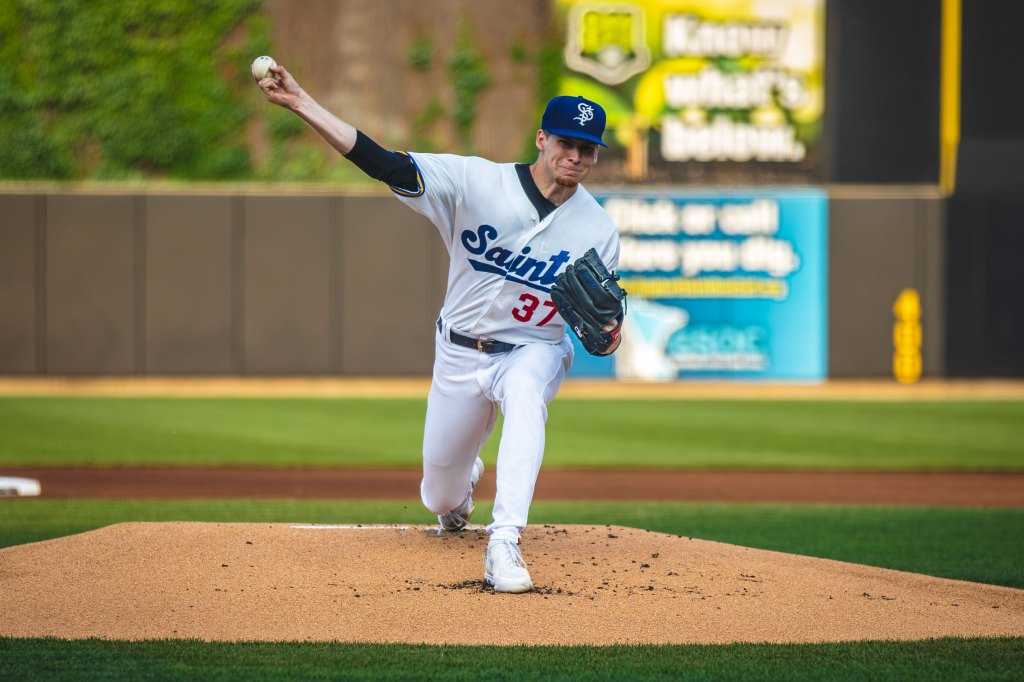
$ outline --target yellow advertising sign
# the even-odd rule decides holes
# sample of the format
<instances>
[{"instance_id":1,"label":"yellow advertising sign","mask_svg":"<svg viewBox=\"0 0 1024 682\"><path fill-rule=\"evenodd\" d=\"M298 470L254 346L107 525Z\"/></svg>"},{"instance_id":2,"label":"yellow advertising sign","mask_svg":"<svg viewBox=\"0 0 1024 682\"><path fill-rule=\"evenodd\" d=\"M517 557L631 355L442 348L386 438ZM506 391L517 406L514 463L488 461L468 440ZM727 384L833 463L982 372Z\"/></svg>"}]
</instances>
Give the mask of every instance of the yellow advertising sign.
<instances>
[{"instance_id":1,"label":"yellow advertising sign","mask_svg":"<svg viewBox=\"0 0 1024 682\"><path fill-rule=\"evenodd\" d=\"M648 153L652 163L698 162L761 163L794 164L813 171L816 144L820 137L824 102L824 0L555 0L566 25L564 94L582 94L605 105L617 144L626 149L628 174L640 178L646 173Z\"/></svg>"}]
</instances>

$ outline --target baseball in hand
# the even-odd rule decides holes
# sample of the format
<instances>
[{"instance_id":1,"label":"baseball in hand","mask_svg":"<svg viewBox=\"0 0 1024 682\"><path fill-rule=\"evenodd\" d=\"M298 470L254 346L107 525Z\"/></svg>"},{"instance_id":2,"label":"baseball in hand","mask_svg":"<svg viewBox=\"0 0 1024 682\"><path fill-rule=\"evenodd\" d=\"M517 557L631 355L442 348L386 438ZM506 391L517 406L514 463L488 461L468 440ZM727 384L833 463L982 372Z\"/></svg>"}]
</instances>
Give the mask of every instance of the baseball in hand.
<instances>
[{"instance_id":1,"label":"baseball in hand","mask_svg":"<svg viewBox=\"0 0 1024 682\"><path fill-rule=\"evenodd\" d=\"M253 62L251 66L251 72L254 78L257 82L269 76L274 76L274 74L269 71L270 67L277 66L277 64L274 59L268 56L258 56Z\"/></svg>"}]
</instances>

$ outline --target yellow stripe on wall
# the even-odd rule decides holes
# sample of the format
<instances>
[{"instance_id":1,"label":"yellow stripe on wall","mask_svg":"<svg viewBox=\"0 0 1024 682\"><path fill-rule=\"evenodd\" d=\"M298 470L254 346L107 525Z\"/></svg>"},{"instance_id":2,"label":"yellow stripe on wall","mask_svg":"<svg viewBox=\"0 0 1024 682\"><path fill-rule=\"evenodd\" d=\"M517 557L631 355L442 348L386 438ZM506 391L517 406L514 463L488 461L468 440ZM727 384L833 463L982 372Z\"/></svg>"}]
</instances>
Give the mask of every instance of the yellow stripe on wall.
<instances>
[{"instance_id":1,"label":"yellow stripe on wall","mask_svg":"<svg viewBox=\"0 0 1024 682\"><path fill-rule=\"evenodd\" d=\"M951 196L955 190L957 156L960 134L960 95L962 23L961 10L961 0L943 0L942 7L940 132L940 189L945 196Z\"/></svg>"}]
</instances>

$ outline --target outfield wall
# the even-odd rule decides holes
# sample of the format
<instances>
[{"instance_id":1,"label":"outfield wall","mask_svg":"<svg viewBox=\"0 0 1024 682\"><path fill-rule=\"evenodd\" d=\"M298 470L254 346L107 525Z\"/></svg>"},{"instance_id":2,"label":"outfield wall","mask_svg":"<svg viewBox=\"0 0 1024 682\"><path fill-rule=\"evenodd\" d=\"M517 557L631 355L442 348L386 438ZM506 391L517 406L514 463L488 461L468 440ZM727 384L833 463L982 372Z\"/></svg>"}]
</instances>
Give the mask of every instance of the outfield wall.
<instances>
[{"instance_id":1,"label":"outfield wall","mask_svg":"<svg viewBox=\"0 0 1024 682\"><path fill-rule=\"evenodd\" d=\"M430 373L433 351L433 321L442 303L448 258L431 225L386 195L351 196L312 192L272 194L281 191L104 193L48 189L0 193L0 375L413 375ZM921 294L924 375L945 375L944 208L937 192L929 188L877 188L829 187L828 372L830 377L883 377L892 375L894 301L902 290L911 287Z\"/></svg>"}]
</instances>

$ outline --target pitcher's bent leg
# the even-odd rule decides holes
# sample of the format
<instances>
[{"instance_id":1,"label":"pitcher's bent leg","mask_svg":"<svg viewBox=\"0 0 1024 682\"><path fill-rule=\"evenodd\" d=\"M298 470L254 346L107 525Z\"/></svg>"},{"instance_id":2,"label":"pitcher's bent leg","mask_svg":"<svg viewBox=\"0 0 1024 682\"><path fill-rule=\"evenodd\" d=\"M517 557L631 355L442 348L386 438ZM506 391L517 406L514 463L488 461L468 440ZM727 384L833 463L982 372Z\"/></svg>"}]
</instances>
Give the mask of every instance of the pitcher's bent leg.
<instances>
[{"instance_id":1,"label":"pitcher's bent leg","mask_svg":"<svg viewBox=\"0 0 1024 682\"><path fill-rule=\"evenodd\" d=\"M460 505L469 491L473 464L483 445L493 428L497 416L494 404L482 391L480 383L481 359L478 352L454 346L439 334L435 336L435 359L424 430L423 453L423 478L421 484L421 497L425 506L435 514L446 514Z\"/></svg>"},{"instance_id":2,"label":"pitcher's bent leg","mask_svg":"<svg viewBox=\"0 0 1024 682\"><path fill-rule=\"evenodd\" d=\"M469 488L473 465L496 420L497 413L493 403L481 396L459 396L443 395L432 388L429 397L423 447L423 477L421 485L421 497L425 506L434 514L444 514L458 507L466 497Z\"/></svg>"}]
</instances>

